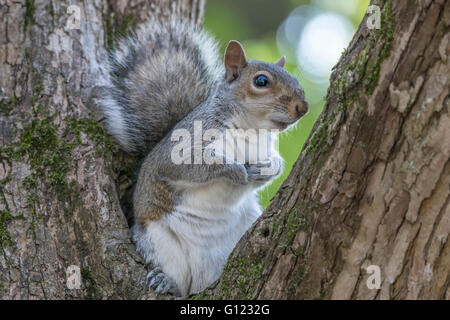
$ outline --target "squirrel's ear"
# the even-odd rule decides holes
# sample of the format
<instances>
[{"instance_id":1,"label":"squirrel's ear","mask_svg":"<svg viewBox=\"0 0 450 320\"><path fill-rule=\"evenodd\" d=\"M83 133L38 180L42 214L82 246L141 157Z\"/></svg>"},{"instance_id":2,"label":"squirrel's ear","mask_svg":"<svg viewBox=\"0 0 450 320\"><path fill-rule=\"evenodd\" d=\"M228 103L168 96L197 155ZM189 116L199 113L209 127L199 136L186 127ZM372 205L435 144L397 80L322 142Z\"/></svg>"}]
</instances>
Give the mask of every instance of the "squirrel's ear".
<instances>
[{"instance_id":1,"label":"squirrel's ear","mask_svg":"<svg viewBox=\"0 0 450 320\"><path fill-rule=\"evenodd\" d=\"M244 50L241 44L237 41L231 40L228 45L225 52L225 57L224 59L226 71L226 81L231 82L236 79L239 75L241 69L247 65L247 61Z\"/></svg>"},{"instance_id":2,"label":"squirrel's ear","mask_svg":"<svg viewBox=\"0 0 450 320\"><path fill-rule=\"evenodd\" d=\"M285 68L284 67L286 61L286 57L284 56L282 56L275 64L281 67L281 68Z\"/></svg>"}]
</instances>

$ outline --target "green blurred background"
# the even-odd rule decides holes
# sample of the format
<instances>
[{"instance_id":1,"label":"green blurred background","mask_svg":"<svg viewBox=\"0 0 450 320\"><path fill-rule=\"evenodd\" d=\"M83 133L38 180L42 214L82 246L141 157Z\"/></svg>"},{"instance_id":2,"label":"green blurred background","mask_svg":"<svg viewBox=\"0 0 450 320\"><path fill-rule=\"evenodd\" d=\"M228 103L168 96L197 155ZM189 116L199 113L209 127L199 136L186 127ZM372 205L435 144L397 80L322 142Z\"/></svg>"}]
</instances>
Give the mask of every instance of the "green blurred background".
<instances>
[{"instance_id":1,"label":"green blurred background","mask_svg":"<svg viewBox=\"0 0 450 320\"><path fill-rule=\"evenodd\" d=\"M369 4L370 0L207 0L204 27L219 41L222 53L229 40L238 40L243 44L248 58L274 62L284 54L287 58L286 69L298 79L304 90L310 107L310 112L300 120L298 124L290 130L280 135L279 144L279 150L285 161L285 168L283 174L270 185L260 192L261 205L265 208L288 175L298 157L302 147L323 107L331 69L347 46L363 17Z\"/></svg>"}]
</instances>

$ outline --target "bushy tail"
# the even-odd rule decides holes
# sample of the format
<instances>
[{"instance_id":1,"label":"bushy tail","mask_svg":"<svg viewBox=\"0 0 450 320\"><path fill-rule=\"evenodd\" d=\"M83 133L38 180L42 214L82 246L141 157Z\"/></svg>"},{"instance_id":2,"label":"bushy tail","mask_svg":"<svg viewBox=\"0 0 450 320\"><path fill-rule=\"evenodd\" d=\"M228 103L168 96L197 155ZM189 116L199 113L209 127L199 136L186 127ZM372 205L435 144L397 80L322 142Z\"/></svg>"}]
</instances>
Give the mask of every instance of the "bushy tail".
<instances>
[{"instance_id":1,"label":"bushy tail","mask_svg":"<svg viewBox=\"0 0 450 320\"><path fill-rule=\"evenodd\" d=\"M219 78L223 73L215 41L205 32L190 24L178 22L165 23L156 20L152 20L142 25L131 35L121 41L111 54L109 66L109 85L100 102L102 110L106 118L106 127L125 151L140 154L146 154L178 122L193 109L207 98L215 87Z\"/></svg>"}]
</instances>

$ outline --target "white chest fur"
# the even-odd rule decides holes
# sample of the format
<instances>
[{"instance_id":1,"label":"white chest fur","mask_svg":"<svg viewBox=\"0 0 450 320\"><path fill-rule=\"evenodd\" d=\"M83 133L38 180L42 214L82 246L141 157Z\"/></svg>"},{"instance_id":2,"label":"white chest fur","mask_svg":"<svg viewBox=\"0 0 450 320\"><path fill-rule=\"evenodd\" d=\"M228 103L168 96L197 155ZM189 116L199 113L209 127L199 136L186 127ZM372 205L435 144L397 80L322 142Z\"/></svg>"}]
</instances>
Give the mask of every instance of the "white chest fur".
<instances>
[{"instance_id":1,"label":"white chest fur","mask_svg":"<svg viewBox=\"0 0 450 320\"><path fill-rule=\"evenodd\" d=\"M159 265L165 273L177 283L182 295L199 292L218 278L229 255L239 239L262 212L257 200L257 196L255 191L232 187L225 183L216 182L213 186L209 186L206 190L193 190L187 194L185 200L169 214L164 215L161 220L149 222L144 230L140 233L134 232L134 239L139 250L148 263ZM230 206L234 199L229 199L240 193L241 200Z\"/></svg>"}]
</instances>

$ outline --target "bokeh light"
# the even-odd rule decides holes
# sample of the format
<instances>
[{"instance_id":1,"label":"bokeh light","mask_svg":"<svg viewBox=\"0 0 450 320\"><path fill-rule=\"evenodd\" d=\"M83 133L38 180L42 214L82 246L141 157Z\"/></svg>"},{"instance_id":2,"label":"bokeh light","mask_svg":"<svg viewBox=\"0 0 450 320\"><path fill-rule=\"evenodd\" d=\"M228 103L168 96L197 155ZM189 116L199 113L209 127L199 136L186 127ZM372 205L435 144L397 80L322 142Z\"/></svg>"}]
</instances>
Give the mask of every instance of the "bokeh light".
<instances>
[{"instance_id":1,"label":"bokeh light","mask_svg":"<svg viewBox=\"0 0 450 320\"><path fill-rule=\"evenodd\" d=\"M315 77L319 80L328 81L331 70L338 60L342 52L347 46L353 34L354 30L350 22L342 16L335 13L321 13L310 20L304 27L296 52L297 61L303 70L311 76Z\"/></svg>"},{"instance_id":2,"label":"bokeh light","mask_svg":"<svg viewBox=\"0 0 450 320\"><path fill-rule=\"evenodd\" d=\"M330 11L325 11L314 5L304 6L297 7L280 26L277 32L277 43L279 50L291 58L295 58L301 69L312 80L320 85L325 85L328 81L331 70L338 60L342 52L347 46L355 30L350 21L344 16L338 13Z\"/></svg>"}]
</instances>

